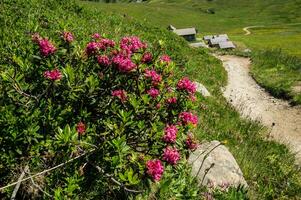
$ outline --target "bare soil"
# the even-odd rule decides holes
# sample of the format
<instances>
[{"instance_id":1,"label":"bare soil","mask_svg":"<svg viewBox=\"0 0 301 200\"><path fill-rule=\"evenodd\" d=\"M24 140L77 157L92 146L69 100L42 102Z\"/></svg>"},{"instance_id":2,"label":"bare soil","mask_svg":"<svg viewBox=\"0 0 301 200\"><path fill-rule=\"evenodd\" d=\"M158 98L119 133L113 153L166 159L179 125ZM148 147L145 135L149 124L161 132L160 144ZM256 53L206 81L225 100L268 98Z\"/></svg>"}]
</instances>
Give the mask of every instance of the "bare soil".
<instances>
[{"instance_id":1,"label":"bare soil","mask_svg":"<svg viewBox=\"0 0 301 200\"><path fill-rule=\"evenodd\" d=\"M301 165L301 106L297 107L293 107L286 101L274 98L256 83L249 73L249 68L251 63L249 59L235 56L226 55L224 56L216 56L222 61L224 66L228 73L228 83L223 92L226 99L245 117L260 121L264 125L269 128L270 132L269 137L279 142L286 144L296 156L296 162Z\"/></svg>"}]
</instances>

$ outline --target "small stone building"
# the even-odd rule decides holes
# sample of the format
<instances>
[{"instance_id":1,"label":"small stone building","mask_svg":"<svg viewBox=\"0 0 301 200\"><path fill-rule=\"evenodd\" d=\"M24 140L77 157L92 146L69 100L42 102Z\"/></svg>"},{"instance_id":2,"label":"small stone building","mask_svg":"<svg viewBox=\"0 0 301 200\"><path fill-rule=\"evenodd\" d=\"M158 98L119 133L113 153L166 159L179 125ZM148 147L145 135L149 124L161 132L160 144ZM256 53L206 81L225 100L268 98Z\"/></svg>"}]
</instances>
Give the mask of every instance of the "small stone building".
<instances>
[{"instance_id":1,"label":"small stone building","mask_svg":"<svg viewBox=\"0 0 301 200\"><path fill-rule=\"evenodd\" d=\"M193 28L176 29L174 26L170 25L168 26L168 30L169 30L184 38L188 41L195 41L196 39L196 35L197 31L196 28L192 27Z\"/></svg>"}]
</instances>

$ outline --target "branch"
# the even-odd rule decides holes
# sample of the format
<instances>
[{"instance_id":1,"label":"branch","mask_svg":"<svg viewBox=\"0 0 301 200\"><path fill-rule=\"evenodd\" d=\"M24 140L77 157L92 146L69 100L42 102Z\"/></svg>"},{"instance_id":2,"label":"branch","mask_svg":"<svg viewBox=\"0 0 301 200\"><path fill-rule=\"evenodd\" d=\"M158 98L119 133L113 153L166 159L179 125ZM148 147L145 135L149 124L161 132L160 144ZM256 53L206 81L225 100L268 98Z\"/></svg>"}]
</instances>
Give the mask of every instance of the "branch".
<instances>
[{"instance_id":1,"label":"branch","mask_svg":"<svg viewBox=\"0 0 301 200\"><path fill-rule=\"evenodd\" d=\"M18 182L15 187L12 194L11 199L11 200L15 200L17 193L21 184L21 181L25 175L26 169L27 171L29 167L27 166L29 165L26 165L19 178L18 177Z\"/></svg>"},{"instance_id":2,"label":"branch","mask_svg":"<svg viewBox=\"0 0 301 200\"><path fill-rule=\"evenodd\" d=\"M32 177L31 176L31 181L33 185L43 193L49 197L53 198L54 197L42 189L39 185L35 183ZM29 172L30 174L30 170L28 168L27 173L28 174L30 175Z\"/></svg>"},{"instance_id":3,"label":"branch","mask_svg":"<svg viewBox=\"0 0 301 200\"><path fill-rule=\"evenodd\" d=\"M26 181L30 179L43 174L51 171L58 168L63 166L77 159L82 157L87 154L95 151L97 149L91 149L91 150L86 152L71 159L67 161L53 167L45 170L43 171L28 177L24 178L21 179L15 182L9 184L5 186L0 188L0 191L12 186L16 185L24 181Z\"/></svg>"},{"instance_id":4,"label":"branch","mask_svg":"<svg viewBox=\"0 0 301 200\"><path fill-rule=\"evenodd\" d=\"M141 193L144 191L140 190L136 190L130 189L125 186L114 178L113 177L113 176L107 173L105 173L105 172L102 168L98 166L93 164L94 163L89 163L93 166L100 172L104 174L105 177L110 178L110 180L114 182L116 184L121 187L126 191L134 193Z\"/></svg>"}]
</instances>

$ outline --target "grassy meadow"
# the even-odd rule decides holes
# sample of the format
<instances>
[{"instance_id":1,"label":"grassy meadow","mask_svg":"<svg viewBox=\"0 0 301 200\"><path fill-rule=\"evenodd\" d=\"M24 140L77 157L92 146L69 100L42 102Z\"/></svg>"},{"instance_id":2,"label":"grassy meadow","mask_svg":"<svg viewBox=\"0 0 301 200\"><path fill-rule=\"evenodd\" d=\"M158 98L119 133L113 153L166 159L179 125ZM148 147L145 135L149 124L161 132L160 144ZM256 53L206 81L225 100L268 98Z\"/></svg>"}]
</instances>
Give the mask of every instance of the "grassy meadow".
<instances>
[{"instance_id":1,"label":"grassy meadow","mask_svg":"<svg viewBox=\"0 0 301 200\"><path fill-rule=\"evenodd\" d=\"M238 53L246 49L250 49L254 52L265 50L281 49L282 54L291 56L301 58L301 14L299 11L301 8L301 0L291 0L287 1L275 0L264 1L258 0L233 0L229 1L225 0L212 1L202 0L153 0L148 3L124 3L104 4L96 2L81 2L84 6L96 8L101 11L108 11L113 13L117 13L145 21L164 28L171 24L177 28L194 27L198 29L198 37L200 38L205 35L227 33L236 44ZM252 73L255 80L272 94L278 97L292 100L295 103L300 104L299 98L300 92L294 91L293 87L298 86L301 80L301 75L299 70L291 70L291 68L279 71L279 67L275 66L262 66L254 65L255 71L259 72L265 68L272 68L277 72L277 76L273 75L273 70L266 70L264 74L266 78L259 77L259 73ZM260 26L256 28L250 28L251 34L246 36L243 27ZM275 86L267 80L272 76L276 79L273 82ZM283 90L282 95L277 95L274 91L279 90ZM285 66L288 63L280 63ZM271 58L265 57L266 61ZM282 84L284 80L287 84Z\"/></svg>"}]
</instances>

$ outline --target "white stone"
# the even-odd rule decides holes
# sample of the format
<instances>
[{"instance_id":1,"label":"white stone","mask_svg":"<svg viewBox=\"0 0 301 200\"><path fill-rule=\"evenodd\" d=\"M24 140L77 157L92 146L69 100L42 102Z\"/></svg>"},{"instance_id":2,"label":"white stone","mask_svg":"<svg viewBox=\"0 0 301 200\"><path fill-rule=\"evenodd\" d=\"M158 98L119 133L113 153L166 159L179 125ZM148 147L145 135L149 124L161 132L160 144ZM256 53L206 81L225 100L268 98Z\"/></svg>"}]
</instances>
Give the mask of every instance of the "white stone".
<instances>
[{"instance_id":1,"label":"white stone","mask_svg":"<svg viewBox=\"0 0 301 200\"><path fill-rule=\"evenodd\" d=\"M203 186L214 187L214 188L219 187L226 185L237 187L237 186L242 185L248 188L248 186L243 176L243 174L236 161L232 154L228 150L224 145L217 141L211 141L213 142L208 142L200 145L200 147L190 155L188 162L192 165L192 175L198 179L199 183L203 185Z\"/></svg>"},{"instance_id":2,"label":"white stone","mask_svg":"<svg viewBox=\"0 0 301 200\"><path fill-rule=\"evenodd\" d=\"M210 92L208 91L204 85L198 82L193 82L196 84L197 88L197 92L201 93L204 97L211 96Z\"/></svg>"}]
</instances>

